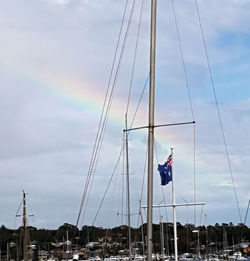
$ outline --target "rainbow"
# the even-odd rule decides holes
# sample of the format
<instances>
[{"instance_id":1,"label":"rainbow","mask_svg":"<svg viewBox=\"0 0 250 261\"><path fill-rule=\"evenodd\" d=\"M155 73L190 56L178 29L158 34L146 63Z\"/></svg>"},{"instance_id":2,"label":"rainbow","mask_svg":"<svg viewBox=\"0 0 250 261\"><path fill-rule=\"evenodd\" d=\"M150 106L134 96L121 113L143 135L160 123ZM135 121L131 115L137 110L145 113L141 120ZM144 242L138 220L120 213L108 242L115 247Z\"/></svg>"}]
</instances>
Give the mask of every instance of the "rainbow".
<instances>
[{"instance_id":1,"label":"rainbow","mask_svg":"<svg viewBox=\"0 0 250 261\"><path fill-rule=\"evenodd\" d=\"M72 105L82 108L87 109L94 116L98 117L100 114L104 99L106 86L102 89L88 83L82 80L78 80L79 77L74 75L70 75L70 72L66 74L61 75L46 71L39 73L32 68L26 69L18 67L18 69L5 63L4 65L0 65L1 69L11 77L15 76L18 79L22 81L27 82L36 88L46 89L53 95ZM121 106L124 102L120 100L117 102L119 105L111 111L111 120L115 123L120 125L124 123L123 117L121 120L122 110L125 106Z\"/></svg>"},{"instance_id":2,"label":"rainbow","mask_svg":"<svg viewBox=\"0 0 250 261\"><path fill-rule=\"evenodd\" d=\"M63 75L54 74L48 71L38 72L31 68L27 69L21 68L18 65L18 70L6 64L1 66L4 71L12 77L14 76L21 80L30 83L36 88L46 89L53 95L74 106L86 109L95 117L99 118L105 95L106 87L105 85L102 90L99 86L92 85L82 80L78 80L79 76L73 75L69 72ZM126 104L126 99L122 100L116 98L113 102L110 114L110 120L115 127L122 129L124 125L124 115ZM159 131L159 135L156 141L165 145L167 140L170 145L172 140L176 140L175 130L171 128L163 131ZM139 112L136 122L136 126L141 126L145 124L143 112ZM145 131L138 131L136 135L145 135ZM131 105L131 111L135 111L135 106ZM182 147L183 152L188 150ZM184 162L192 167L189 162Z\"/></svg>"}]
</instances>

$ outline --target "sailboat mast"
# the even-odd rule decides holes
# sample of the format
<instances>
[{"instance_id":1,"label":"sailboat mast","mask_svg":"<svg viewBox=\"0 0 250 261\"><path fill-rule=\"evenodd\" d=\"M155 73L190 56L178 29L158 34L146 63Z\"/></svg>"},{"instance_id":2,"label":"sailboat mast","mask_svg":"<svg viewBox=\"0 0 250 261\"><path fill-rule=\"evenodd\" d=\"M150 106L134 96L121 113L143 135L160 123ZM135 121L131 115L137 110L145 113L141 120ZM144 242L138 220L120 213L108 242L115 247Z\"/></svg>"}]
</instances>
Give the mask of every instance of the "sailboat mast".
<instances>
[{"instance_id":1,"label":"sailboat mast","mask_svg":"<svg viewBox=\"0 0 250 261\"><path fill-rule=\"evenodd\" d=\"M141 230L142 242L142 246L143 258L145 253L144 248L144 244L145 246L144 241L144 234L143 223L143 219L141 211L141 199L139 202L140 208L139 213L141 220Z\"/></svg>"},{"instance_id":2,"label":"sailboat mast","mask_svg":"<svg viewBox=\"0 0 250 261\"><path fill-rule=\"evenodd\" d=\"M26 261L27 261L27 223L26 206L26 195L24 191L23 192L23 260Z\"/></svg>"},{"instance_id":3,"label":"sailboat mast","mask_svg":"<svg viewBox=\"0 0 250 261\"><path fill-rule=\"evenodd\" d=\"M129 260L132 261L131 252L131 232L130 215L130 198L129 175L129 166L128 149L128 133L126 130L125 135L126 153L126 165L127 183L127 213L128 231L128 236L129 254ZM125 114L125 125L127 131L127 114Z\"/></svg>"},{"instance_id":4,"label":"sailboat mast","mask_svg":"<svg viewBox=\"0 0 250 261\"><path fill-rule=\"evenodd\" d=\"M154 111L155 89L155 60L156 38L156 8L157 0L151 0L151 25L150 48L150 77L149 100L149 114L148 137L148 185L147 208L147 261L152 261L152 216L153 194L153 164L154 142Z\"/></svg>"}]
</instances>

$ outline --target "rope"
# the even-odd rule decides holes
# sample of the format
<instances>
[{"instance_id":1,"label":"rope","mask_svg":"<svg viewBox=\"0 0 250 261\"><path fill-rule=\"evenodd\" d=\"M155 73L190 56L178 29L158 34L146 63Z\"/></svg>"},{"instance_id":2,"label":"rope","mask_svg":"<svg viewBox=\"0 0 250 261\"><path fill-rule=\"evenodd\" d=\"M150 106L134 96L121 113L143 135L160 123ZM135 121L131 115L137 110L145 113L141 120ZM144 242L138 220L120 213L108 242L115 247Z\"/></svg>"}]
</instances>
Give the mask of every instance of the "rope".
<instances>
[{"instance_id":1,"label":"rope","mask_svg":"<svg viewBox=\"0 0 250 261\"><path fill-rule=\"evenodd\" d=\"M197 12L198 19L201 33L206 59L207 64L212 88L216 106L219 122L220 127L222 135L224 146L225 151L227 159L229 170L230 173L233 186L235 197L236 202L241 223L242 223L242 219L240 211L238 199L233 175L231 164L228 151L226 140L223 127L221 116L219 107L213 78L210 63L207 48L204 35L204 31L202 25L200 14L197 2L197 0L195 0L195 4Z\"/></svg>"}]
</instances>

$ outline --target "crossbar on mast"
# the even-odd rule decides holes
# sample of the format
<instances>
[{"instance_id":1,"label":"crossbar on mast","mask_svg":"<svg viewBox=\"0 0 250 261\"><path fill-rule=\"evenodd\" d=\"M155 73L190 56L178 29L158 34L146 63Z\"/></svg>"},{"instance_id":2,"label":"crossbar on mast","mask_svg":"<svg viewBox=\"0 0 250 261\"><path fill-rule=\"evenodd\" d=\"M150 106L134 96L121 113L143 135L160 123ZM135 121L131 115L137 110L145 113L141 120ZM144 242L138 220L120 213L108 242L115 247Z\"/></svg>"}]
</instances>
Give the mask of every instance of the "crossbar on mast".
<instances>
[{"instance_id":1,"label":"crossbar on mast","mask_svg":"<svg viewBox=\"0 0 250 261\"><path fill-rule=\"evenodd\" d=\"M201 203L184 203L172 204L156 205L151 206L154 208L169 207L171 207L176 206L174 207L185 206L189 206L200 205L204 205L207 203L203 202L199 202ZM141 206L141 208L147 208L147 206Z\"/></svg>"},{"instance_id":2,"label":"crossbar on mast","mask_svg":"<svg viewBox=\"0 0 250 261\"><path fill-rule=\"evenodd\" d=\"M162 127L168 127L181 125L194 124L195 124L195 121L192 121L188 122L174 123L164 124L156 125L152 126L155 128ZM149 126L148 126L140 126L142 127L138 127L127 129L122 130L125 132L136 130L145 129L149 128Z\"/></svg>"}]
</instances>

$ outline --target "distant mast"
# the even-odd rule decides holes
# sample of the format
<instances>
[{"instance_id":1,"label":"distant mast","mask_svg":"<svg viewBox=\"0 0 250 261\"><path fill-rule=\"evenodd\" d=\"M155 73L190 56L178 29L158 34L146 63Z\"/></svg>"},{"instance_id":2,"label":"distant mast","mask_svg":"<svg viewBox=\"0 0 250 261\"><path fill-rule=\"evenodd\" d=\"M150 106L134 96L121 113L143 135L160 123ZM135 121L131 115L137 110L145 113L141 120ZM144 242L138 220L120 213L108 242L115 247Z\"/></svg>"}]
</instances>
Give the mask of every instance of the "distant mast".
<instances>
[{"instance_id":1,"label":"distant mast","mask_svg":"<svg viewBox=\"0 0 250 261\"><path fill-rule=\"evenodd\" d=\"M27 261L27 222L26 205L26 195L24 191L23 192L23 260L26 261Z\"/></svg>"},{"instance_id":2,"label":"distant mast","mask_svg":"<svg viewBox=\"0 0 250 261\"><path fill-rule=\"evenodd\" d=\"M151 26L150 49L150 78L149 101L149 113L148 136L148 184L147 207L147 261L152 261L152 216L153 210L152 212L153 198L153 171L154 137L154 111L155 89L155 60L156 26L156 4L157 0L151 0Z\"/></svg>"}]
</instances>

